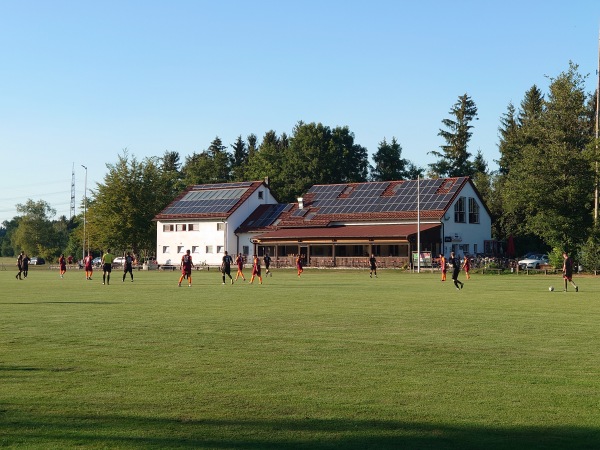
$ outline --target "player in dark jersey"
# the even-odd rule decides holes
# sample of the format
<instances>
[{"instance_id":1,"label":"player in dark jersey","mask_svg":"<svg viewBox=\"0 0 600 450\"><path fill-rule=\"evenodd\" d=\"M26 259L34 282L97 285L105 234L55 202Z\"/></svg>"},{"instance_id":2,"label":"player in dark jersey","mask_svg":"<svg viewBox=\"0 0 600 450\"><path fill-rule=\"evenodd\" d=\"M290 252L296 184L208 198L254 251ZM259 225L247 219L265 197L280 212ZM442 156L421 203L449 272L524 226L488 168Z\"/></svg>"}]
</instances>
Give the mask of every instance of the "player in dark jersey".
<instances>
[{"instance_id":1,"label":"player in dark jersey","mask_svg":"<svg viewBox=\"0 0 600 450\"><path fill-rule=\"evenodd\" d=\"M230 254L229 256L227 251L225 251L222 260L221 268L222 276L222 284L225 284L225 278L226 274L230 279L232 284L234 284L234 281L231 275L231 265L233 262L232 256L231 258Z\"/></svg>"},{"instance_id":2,"label":"player in dark jersey","mask_svg":"<svg viewBox=\"0 0 600 450\"><path fill-rule=\"evenodd\" d=\"M263 258L266 270L266 276L272 276L272 274L270 271L270 267L271 259L268 253L266 253Z\"/></svg>"},{"instance_id":3,"label":"player in dark jersey","mask_svg":"<svg viewBox=\"0 0 600 450\"><path fill-rule=\"evenodd\" d=\"M22 280L23 279L22 276L23 264L24 252L22 251L19 255L17 261L18 272L15 278L18 279Z\"/></svg>"},{"instance_id":4,"label":"player in dark jersey","mask_svg":"<svg viewBox=\"0 0 600 450\"><path fill-rule=\"evenodd\" d=\"M192 287L192 280L191 271L194 266L190 252L189 248L182 257L180 265L181 271L181 275L179 279L178 286L181 287L181 284L184 278L187 278L188 282L188 287Z\"/></svg>"},{"instance_id":5,"label":"player in dark jersey","mask_svg":"<svg viewBox=\"0 0 600 450\"><path fill-rule=\"evenodd\" d=\"M453 271L452 278L455 286L457 290L461 290L464 286L462 282L458 280L458 276L460 272L461 267L460 258L456 257L454 252L451 252L448 262L451 267L453 267Z\"/></svg>"},{"instance_id":6,"label":"player in dark jersey","mask_svg":"<svg viewBox=\"0 0 600 450\"><path fill-rule=\"evenodd\" d=\"M564 291L566 292L569 281L575 289L576 292L578 292L578 286L574 283L572 279L573 271L573 262L572 258L570 258L566 252L563 252L563 259L564 259L562 272L563 270L564 286Z\"/></svg>"},{"instance_id":7,"label":"player in dark jersey","mask_svg":"<svg viewBox=\"0 0 600 450\"><path fill-rule=\"evenodd\" d=\"M130 253L131 252L127 252L124 262L124 270L122 282L123 281L124 283L127 273L129 273L131 278L131 282L133 282L133 273L132 269L133 263L133 259Z\"/></svg>"},{"instance_id":8,"label":"player in dark jersey","mask_svg":"<svg viewBox=\"0 0 600 450\"><path fill-rule=\"evenodd\" d=\"M376 279L377 277L377 268L376 259L373 253L371 255L369 259L370 269L370 275L371 279L374 273L375 277Z\"/></svg>"}]
</instances>

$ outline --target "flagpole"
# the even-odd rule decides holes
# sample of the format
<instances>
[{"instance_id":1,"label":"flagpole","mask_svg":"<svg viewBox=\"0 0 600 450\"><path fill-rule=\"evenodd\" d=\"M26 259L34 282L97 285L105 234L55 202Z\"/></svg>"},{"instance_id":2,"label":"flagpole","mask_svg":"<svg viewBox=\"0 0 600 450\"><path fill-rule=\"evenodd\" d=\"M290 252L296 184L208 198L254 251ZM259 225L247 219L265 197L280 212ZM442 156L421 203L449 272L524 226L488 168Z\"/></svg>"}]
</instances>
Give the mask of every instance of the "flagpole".
<instances>
[{"instance_id":1,"label":"flagpole","mask_svg":"<svg viewBox=\"0 0 600 450\"><path fill-rule=\"evenodd\" d=\"M420 245L421 247L420 240L420 175L418 175L417 182L417 273L420 273Z\"/></svg>"},{"instance_id":2,"label":"flagpole","mask_svg":"<svg viewBox=\"0 0 600 450\"><path fill-rule=\"evenodd\" d=\"M595 134L596 141L595 146L596 150L595 155L595 194L594 217L594 222L597 226L598 218L599 199L598 176L598 149L599 127L600 105L600 31L599 33L598 56L597 83L596 96Z\"/></svg>"}]
</instances>

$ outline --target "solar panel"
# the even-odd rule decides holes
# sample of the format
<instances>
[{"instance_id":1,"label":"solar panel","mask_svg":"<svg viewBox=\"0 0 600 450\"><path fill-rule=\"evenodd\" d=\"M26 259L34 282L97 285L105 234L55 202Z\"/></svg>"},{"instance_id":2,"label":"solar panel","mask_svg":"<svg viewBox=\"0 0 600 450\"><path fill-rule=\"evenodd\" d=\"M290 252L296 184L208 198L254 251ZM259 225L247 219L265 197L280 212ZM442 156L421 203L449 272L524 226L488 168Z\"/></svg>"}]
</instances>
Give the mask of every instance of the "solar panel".
<instances>
[{"instance_id":1,"label":"solar panel","mask_svg":"<svg viewBox=\"0 0 600 450\"><path fill-rule=\"evenodd\" d=\"M276 204L267 209L263 215L254 221L254 227L263 227L271 225L279 216L285 209L292 206L289 204Z\"/></svg>"}]
</instances>

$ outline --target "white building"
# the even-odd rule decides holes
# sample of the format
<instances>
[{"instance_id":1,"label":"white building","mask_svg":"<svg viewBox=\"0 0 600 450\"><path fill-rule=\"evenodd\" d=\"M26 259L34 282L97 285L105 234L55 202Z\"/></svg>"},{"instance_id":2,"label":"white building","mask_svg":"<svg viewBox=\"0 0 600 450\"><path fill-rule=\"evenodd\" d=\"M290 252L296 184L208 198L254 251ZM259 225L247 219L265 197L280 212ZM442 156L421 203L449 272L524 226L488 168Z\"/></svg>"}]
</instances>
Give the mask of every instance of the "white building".
<instances>
[{"instance_id":1,"label":"white building","mask_svg":"<svg viewBox=\"0 0 600 450\"><path fill-rule=\"evenodd\" d=\"M157 216L157 259L159 264L178 264L182 254L190 248L197 263L220 264L224 251L247 255L269 253L277 265L291 265L295 255L304 255L306 264L314 266L360 266L368 254L376 254L382 266L396 267L414 263L418 247L431 260L441 253L447 255L454 250L459 256L494 252L494 242L491 238L491 215L469 177L322 185L313 185L297 203L278 204L264 182L230 183L192 186Z\"/></svg>"},{"instance_id":2,"label":"white building","mask_svg":"<svg viewBox=\"0 0 600 450\"><path fill-rule=\"evenodd\" d=\"M240 239L234 232L258 206L277 203L265 181L196 185L189 187L153 219L157 222L157 261L159 265L171 264L179 265L182 255L189 249L196 264L219 265L226 250L231 255L239 253L250 255L253 249L252 244L249 240Z\"/></svg>"}]
</instances>

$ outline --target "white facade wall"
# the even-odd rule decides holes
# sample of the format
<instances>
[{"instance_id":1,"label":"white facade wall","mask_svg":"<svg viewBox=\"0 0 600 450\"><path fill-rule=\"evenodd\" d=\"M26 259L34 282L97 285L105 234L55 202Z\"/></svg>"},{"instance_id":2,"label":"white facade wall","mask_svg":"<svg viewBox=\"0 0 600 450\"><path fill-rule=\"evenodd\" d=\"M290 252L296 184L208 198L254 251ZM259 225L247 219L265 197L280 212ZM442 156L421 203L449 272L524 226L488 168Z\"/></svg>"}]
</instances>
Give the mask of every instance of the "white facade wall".
<instances>
[{"instance_id":1,"label":"white facade wall","mask_svg":"<svg viewBox=\"0 0 600 450\"><path fill-rule=\"evenodd\" d=\"M478 195L476 193L471 185L467 183L458 196L447 211L442 221L442 238L443 252L447 257L452 250L459 255L481 253L485 252L484 241L491 240L491 218ZM479 208L479 223L469 223L470 211L470 203L469 198L474 199ZM460 201L460 197L464 198L465 212L465 222L456 222L455 205Z\"/></svg>"},{"instance_id":2,"label":"white facade wall","mask_svg":"<svg viewBox=\"0 0 600 450\"><path fill-rule=\"evenodd\" d=\"M249 245L249 252L252 253L251 243L240 243L234 232L259 205L277 203L266 186L261 186L253 192L251 196L229 217L221 219L192 220L186 219L157 221L157 248L156 257L158 264L163 265L168 264L179 265L182 257L188 249L192 252L194 264L220 265L225 249L232 255L242 252L243 245ZM164 231L165 225L169 229L173 227L174 231Z\"/></svg>"}]
</instances>

